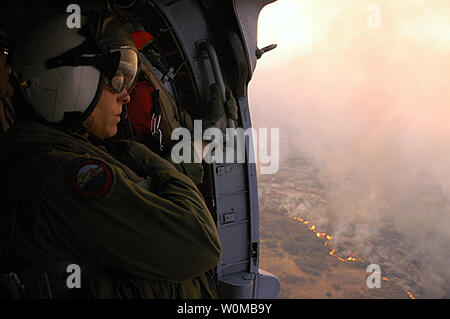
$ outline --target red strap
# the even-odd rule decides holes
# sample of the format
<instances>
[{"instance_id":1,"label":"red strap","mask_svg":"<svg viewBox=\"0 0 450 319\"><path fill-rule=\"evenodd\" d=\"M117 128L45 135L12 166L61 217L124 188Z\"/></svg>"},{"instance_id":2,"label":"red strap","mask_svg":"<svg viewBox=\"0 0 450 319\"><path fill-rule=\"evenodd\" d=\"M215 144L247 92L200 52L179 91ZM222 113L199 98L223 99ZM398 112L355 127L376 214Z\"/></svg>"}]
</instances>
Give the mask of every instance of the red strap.
<instances>
[{"instance_id":1,"label":"red strap","mask_svg":"<svg viewBox=\"0 0 450 319\"><path fill-rule=\"evenodd\" d=\"M154 89L149 83L145 81L140 81L142 82L137 82L135 87L130 96L131 100L127 105L127 109L134 137L138 142L142 142L144 136L151 134L151 123L153 104L153 100L152 96Z\"/></svg>"},{"instance_id":2,"label":"red strap","mask_svg":"<svg viewBox=\"0 0 450 319\"><path fill-rule=\"evenodd\" d=\"M137 82L130 96L131 100L127 105L127 109L130 122L134 137L134 139L140 142L143 142L144 137L151 135L151 124L153 104L153 100L152 96L154 89L149 83L145 81ZM149 33L145 31L137 31L130 34L138 50L142 50L154 37Z\"/></svg>"},{"instance_id":3,"label":"red strap","mask_svg":"<svg viewBox=\"0 0 450 319\"><path fill-rule=\"evenodd\" d=\"M131 36L136 46L139 51L147 45L154 37L149 33L145 31L139 31L131 33Z\"/></svg>"}]
</instances>

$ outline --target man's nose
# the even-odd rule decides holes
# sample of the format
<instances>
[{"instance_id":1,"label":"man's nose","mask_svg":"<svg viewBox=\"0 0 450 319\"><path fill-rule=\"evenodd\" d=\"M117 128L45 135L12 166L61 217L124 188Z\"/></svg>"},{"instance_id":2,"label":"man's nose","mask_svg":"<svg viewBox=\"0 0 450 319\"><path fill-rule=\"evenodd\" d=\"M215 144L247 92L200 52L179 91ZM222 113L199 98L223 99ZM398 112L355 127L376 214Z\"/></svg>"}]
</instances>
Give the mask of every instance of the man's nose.
<instances>
[{"instance_id":1,"label":"man's nose","mask_svg":"<svg viewBox=\"0 0 450 319\"><path fill-rule=\"evenodd\" d=\"M122 104L126 104L130 102L131 99L129 94L128 93L126 87L123 92L120 94L119 98Z\"/></svg>"}]
</instances>

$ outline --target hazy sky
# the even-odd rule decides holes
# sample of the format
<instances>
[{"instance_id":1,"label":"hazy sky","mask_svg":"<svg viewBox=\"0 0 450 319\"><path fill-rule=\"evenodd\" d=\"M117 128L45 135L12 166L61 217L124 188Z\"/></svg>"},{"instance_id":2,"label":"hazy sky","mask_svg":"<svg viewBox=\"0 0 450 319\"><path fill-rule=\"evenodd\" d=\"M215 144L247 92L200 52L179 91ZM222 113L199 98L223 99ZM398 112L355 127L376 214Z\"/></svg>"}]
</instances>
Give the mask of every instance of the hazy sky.
<instances>
[{"instance_id":1,"label":"hazy sky","mask_svg":"<svg viewBox=\"0 0 450 319\"><path fill-rule=\"evenodd\" d=\"M433 279L423 279L425 287L429 282L440 282L438 286L429 289L428 296L450 295L450 254L450 12L450 0L388 0L384 1L348 0L279 0L263 9L260 18L258 39L260 47L276 42L279 48L264 55L259 61L249 89L249 95L255 127L280 127L280 164L287 163L292 156L305 156L321 171L323 183L328 190L329 209L320 216L312 216L316 221L325 220L336 237L335 245L344 242L349 242L356 252L376 261L379 256L374 239L386 222L405 237L413 248L402 260L395 255L390 256L393 263L430 259L429 267L434 267ZM423 277L426 272L424 266L418 267Z\"/></svg>"},{"instance_id":2,"label":"hazy sky","mask_svg":"<svg viewBox=\"0 0 450 319\"><path fill-rule=\"evenodd\" d=\"M375 37L380 41L394 48L395 43L389 43L390 40L400 37L421 45L448 50L450 46L450 2L446 0L387 0L383 1L367 0L342 0L338 1L328 0L280 0L265 7L261 13L258 34L258 42L260 47L276 42L279 46L276 54L267 55L257 67L262 68L281 62L286 58L302 54L340 49L360 48L364 40ZM379 28L370 22L379 13L380 19Z\"/></svg>"}]
</instances>

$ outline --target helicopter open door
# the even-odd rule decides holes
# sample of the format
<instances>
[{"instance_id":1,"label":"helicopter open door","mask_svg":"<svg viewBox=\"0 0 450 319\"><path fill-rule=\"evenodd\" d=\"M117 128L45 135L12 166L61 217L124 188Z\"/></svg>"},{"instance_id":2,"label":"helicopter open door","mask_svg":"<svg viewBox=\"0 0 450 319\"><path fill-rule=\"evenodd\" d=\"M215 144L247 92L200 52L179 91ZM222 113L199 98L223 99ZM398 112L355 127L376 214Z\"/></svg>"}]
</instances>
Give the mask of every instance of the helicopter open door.
<instances>
[{"instance_id":1,"label":"helicopter open door","mask_svg":"<svg viewBox=\"0 0 450 319\"><path fill-rule=\"evenodd\" d=\"M276 0L231 0L227 1L165 0L156 0L152 2L159 13L163 25L158 30L167 30L165 37L171 40L172 49L164 52L173 52L176 48L180 54L176 59L176 53L166 57L174 65L183 65L182 72L175 77L179 86L181 103L189 109L189 105L205 105L208 98L210 84L217 82L224 91L225 86L231 89L238 103L240 114L239 121L228 125L247 129L252 127L248 102L247 87L256 66L256 61L264 51L258 49L256 39L258 17L262 7ZM222 245L222 257L217 269L220 298L275 298L280 291L280 282L275 276L259 269L259 242L258 199L256 165L247 161L244 163L214 163L207 167L206 184L201 189L215 218ZM248 156L250 142L247 140L245 149ZM166 45L164 39L160 38L162 47ZM155 20L148 16L153 25Z\"/></svg>"}]
</instances>

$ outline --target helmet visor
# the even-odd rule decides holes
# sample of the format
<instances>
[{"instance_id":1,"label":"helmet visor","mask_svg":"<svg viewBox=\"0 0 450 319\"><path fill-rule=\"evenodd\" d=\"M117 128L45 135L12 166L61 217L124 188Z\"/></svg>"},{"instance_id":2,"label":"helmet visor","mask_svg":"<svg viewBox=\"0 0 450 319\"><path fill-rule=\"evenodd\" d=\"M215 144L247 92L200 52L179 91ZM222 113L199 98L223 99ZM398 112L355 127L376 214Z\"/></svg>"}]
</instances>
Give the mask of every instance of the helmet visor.
<instances>
[{"instance_id":1,"label":"helmet visor","mask_svg":"<svg viewBox=\"0 0 450 319\"><path fill-rule=\"evenodd\" d=\"M138 67L138 58L137 54L133 49L127 48L123 48L111 53L114 55L119 54L120 56L116 71L111 78L107 78L106 82L107 86L117 93L121 93L125 88L129 89L133 86L135 82L137 77Z\"/></svg>"}]
</instances>

